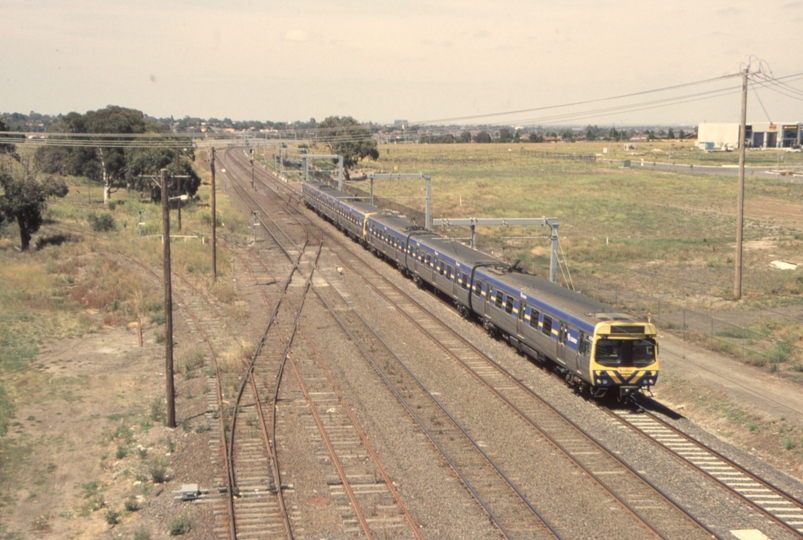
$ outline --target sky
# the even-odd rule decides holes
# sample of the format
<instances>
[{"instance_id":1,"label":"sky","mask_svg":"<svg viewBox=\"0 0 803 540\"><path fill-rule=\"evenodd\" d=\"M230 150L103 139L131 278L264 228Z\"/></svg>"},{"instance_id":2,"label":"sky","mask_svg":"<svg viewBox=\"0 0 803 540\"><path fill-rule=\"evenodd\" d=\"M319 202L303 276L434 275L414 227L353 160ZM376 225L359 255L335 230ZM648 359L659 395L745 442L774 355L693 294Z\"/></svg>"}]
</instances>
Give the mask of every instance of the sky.
<instances>
[{"instance_id":1,"label":"sky","mask_svg":"<svg viewBox=\"0 0 803 540\"><path fill-rule=\"evenodd\" d=\"M737 122L741 111L738 76L670 91L555 109L542 108L626 95L735 74L751 60L750 70L778 78L789 77L785 96L773 90L774 86L753 84L748 99L748 122L803 121L803 75L803 53L803 1L681 0L666 2L636 0L394 0L226 0L3 0L0 6L0 112L81 113L113 105L135 108L155 117L227 117L235 120L290 121L347 114L361 121L447 123L643 125L648 124L695 125L700 122ZM732 87L733 92L700 101L699 93ZM634 107L637 103L670 98L671 105ZM470 116L521 110L531 111L476 119ZM681 95L696 95L696 99L678 103Z\"/></svg>"}]
</instances>

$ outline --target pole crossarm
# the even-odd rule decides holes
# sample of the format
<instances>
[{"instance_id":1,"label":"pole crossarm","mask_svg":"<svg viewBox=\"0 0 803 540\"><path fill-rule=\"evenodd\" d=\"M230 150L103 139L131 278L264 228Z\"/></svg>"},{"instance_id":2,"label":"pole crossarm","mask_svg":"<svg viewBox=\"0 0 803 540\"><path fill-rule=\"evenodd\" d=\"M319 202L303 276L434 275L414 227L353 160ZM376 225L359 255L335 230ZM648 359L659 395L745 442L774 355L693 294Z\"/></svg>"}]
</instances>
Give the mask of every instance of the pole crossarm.
<instances>
[{"instance_id":1,"label":"pole crossarm","mask_svg":"<svg viewBox=\"0 0 803 540\"><path fill-rule=\"evenodd\" d=\"M420 178L425 179L431 177L422 173L375 173L373 174L369 174L369 178L391 179L414 178Z\"/></svg>"},{"instance_id":2,"label":"pole crossarm","mask_svg":"<svg viewBox=\"0 0 803 540\"><path fill-rule=\"evenodd\" d=\"M435 226L470 226L470 247L475 249L475 240L476 236L475 229L478 225L516 226L533 225L549 226L551 246L550 255L550 281L557 282L558 244L558 238L559 218L475 218L471 218L442 218L433 220Z\"/></svg>"},{"instance_id":3,"label":"pole crossarm","mask_svg":"<svg viewBox=\"0 0 803 540\"><path fill-rule=\"evenodd\" d=\"M525 225L538 225L554 227L559 227L559 218L475 218L445 218L435 219L432 223L436 226L465 226L488 225L516 226Z\"/></svg>"}]
</instances>

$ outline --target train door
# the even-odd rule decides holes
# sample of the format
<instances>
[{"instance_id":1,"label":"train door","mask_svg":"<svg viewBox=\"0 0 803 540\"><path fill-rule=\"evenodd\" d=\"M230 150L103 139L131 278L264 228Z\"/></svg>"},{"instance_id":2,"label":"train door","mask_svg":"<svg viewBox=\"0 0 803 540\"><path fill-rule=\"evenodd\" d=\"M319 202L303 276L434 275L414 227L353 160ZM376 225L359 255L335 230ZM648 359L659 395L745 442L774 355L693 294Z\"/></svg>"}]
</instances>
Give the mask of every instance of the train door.
<instances>
[{"instance_id":1,"label":"train door","mask_svg":"<svg viewBox=\"0 0 803 540\"><path fill-rule=\"evenodd\" d=\"M529 317L529 314L526 313L528 309L526 302L520 301L519 308L516 326L516 332L518 336L523 336L523 329L527 324L525 316Z\"/></svg>"},{"instance_id":2,"label":"train door","mask_svg":"<svg viewBox=\"0 0 803 540\"><path fill-rule=\"evenodd\" d=\"M565 322L559 322L557 345L557 353L558 357L570 370L575 371L576 369L576 355L574 350L568 345L569 329Z\"/></svg>"}]
</instances>

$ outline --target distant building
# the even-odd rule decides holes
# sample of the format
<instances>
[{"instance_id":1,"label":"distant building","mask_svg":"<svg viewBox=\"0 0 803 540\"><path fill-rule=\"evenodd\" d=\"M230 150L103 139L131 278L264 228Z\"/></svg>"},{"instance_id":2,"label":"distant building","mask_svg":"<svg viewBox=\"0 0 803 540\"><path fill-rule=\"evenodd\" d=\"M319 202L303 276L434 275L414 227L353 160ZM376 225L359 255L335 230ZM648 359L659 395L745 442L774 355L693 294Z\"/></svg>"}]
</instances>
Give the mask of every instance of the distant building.
<instances>
[{"instance_id":1,"label":"distant building","mask_svg":"<svg viewBox=\"0 0 803 540\"><path fill-rule=\"evenodd\" d=\"M789 148L800 145L803 138L803 124L797 123L764 122L746 125L745 142L747 148ZM698 130L698 144L701 148L712 149L735 149L739 147L739 123L700 123Z\"/></svg>"},{"instance_id":2,"label":"distant building","mask_svg":"<svg viewBox=\"0 0 803 540\"><path fill-rule=\"evenodd\" d=\"M394 128L402 130L406 130L409 126L408 120L394 120Z\"/></svg>"}]
</instances>

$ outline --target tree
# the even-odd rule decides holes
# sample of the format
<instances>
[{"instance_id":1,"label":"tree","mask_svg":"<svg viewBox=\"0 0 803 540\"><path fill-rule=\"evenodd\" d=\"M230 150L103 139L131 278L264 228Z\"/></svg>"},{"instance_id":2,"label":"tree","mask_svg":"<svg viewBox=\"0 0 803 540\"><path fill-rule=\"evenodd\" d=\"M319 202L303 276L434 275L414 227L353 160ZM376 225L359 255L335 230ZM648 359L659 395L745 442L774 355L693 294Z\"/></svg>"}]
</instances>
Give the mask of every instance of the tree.
<instances>
[{"instance_id":1,"label":"tree","mask_svg":"<svg viewBox=\"0 0 803 540\"><path fill-rule=\"evenodd\" d=\"M343 156L344 177L350 179L349 171L354 168L359 161L366 158L375 160L379 158L376 140L371 139L370 131L364 127L356 120L350 116L346 117L330 116L318 125L320 134L319 139L330 148L332 153Z\"/></svg>"},{"instance_id":2,"label":"tree","mask_svg":"<svg viewBox=\"0 0 803 540\"><path fill-rule=\"evenodd\" d=\"M485 131L482 131L477 134L476 134L474 138L474 142L481 143L491 143L492 139L489 133Z\"/></svg>"},{"instance_id":3,"label":"tree","mask_svg":"<svg viewBox=\"0 0 803 540\"><path fill-rule=\"evenodd\" d=\"M459 143L470 143L471 141L471 135L469 131L464 131L460 133L458 140Z\"/></svg>"},{"instance_id":4,"label":"tree","mask_svg":"<svg viewBox=\"0 0 803 540\"><path fill-rule=\"evenodd\" d=\"M42 213L46 206L46 202L49 198L58 197L63 197L68 193L68 189L63 180L52 177L48 177L43 180L38 179L36 170L32 168L30 160L19 160L16 166L0 169L0 216L9 221L16 221L20 231L21 248L24 252L30 249L30 241L34 233L38 231L43 221Z\"/></svg>"},{"instance_id":5,"label":"tree","mask_svg":"<svg viewBox=\"0 0 803 540\"><path fill-rule=\"evenodd\" d=\"M108 204L111 193L123 185L128 167L127 149L111 146L57 148L43 147L36 154L37 162L43 166L46 172L85 176L103 184L104 204ZM109 106L96 111L89 111L83 115L73 112L66 115L55 129L61 132L80 134L139 134L163 131L160 127L146 120L142 111L115 106ZM99 144L111 140L99 137L93 141Z\"/></svg>"},{"instance_id":6,"label":"tree","mask_svg":"<svg viewBox=\"0 0 803 540\"><path fill-rule=\"evenodd\" d=\"M521 140L521 135L520 130L516 130L513 137L513 142L515 143L519 143Z\"/></svg>"},{"instance_id":7,"label":"tree","mask_svg":"<svg viewBox=\"0 0 803 540\"><path fill-rule=\"evenodd\" d=\"M181 179L181 193L178 193L176 182L171 181L168 187L169 196L173 197L182 194L195 195L200 184L200 178L192 167L192 161L194 157L191 140L179 141L180 160L178 172L176 172L175 157L176 150L172 148L142 148L130 149L127 155L126 183L130 188L142 193L148 193L152 202L157 202L161 200L161 188L157 180L153 178L163 168L167 169L171 175L176 174L187 177Z\"/></svg>"},{"instance_id":8,"label":"tree","mask_svg":"<svg viewBox=\"0 0 803 540\"><path fill-rule=\"evenodd\" d=\"M668 139L673 139L675 138L675 134L673 128L669 128L666 135Z\"/></svg>"},{"instance_id":9,"label":"tree","mask_svg":"<svg viewBox=\"0 0 803 540\"><path fill-rule=\"evenodd\" d=\"M528 138L529 142L537 143L544 142L544 137L536 132L533 132L529 133Z\"/></svg>"},{"instance_id":10,"label":"tree","mask_svg":"<svg viewBox=\"0 0 803 540\"><path fill-rule=\"evenodd\" d=\"M501 128L499 132L499 141L500 143L504 143L511 142L513 139L513 135L509 129L507 128Z\"/></svg>"}]
</instances>

